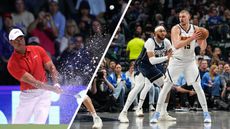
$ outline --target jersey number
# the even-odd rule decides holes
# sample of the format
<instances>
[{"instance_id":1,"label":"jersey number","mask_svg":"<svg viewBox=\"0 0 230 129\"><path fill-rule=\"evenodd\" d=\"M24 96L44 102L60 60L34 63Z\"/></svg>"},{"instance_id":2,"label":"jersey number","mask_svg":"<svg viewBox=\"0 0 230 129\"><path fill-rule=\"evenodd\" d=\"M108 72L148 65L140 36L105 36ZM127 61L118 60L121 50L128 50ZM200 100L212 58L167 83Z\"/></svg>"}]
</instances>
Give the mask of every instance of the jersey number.
<instances>
[{"instance_id":1,"label":"jersey number","mask_svg":"<svg viewBox=\"0 0 230 129\"><path fill-rule=\"evenodd\" d=\"M185 47L184 45L184 49L190 49L190 45L186 45Z\"/></svg>"}]
</instances>

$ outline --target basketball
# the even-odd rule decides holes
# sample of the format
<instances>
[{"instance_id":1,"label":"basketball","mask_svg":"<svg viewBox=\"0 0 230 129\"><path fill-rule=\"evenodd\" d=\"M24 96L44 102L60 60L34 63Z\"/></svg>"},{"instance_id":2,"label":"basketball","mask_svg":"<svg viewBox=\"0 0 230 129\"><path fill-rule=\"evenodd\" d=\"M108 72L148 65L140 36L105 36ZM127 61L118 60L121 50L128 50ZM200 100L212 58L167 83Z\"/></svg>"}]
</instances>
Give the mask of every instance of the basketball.
<instances>
[{"instance_id":1,"label":"basketball","mask_svg":"<svg viewBox=\"0 0 230 129\"><path fill-rule=\"evenodd\" d=\"M205 28L201 27L199 27L198 32L200 31L202 34L200 38L197 40L203 40L207 39L209 35L209 31Z\"/></svg>"}]
</instances>

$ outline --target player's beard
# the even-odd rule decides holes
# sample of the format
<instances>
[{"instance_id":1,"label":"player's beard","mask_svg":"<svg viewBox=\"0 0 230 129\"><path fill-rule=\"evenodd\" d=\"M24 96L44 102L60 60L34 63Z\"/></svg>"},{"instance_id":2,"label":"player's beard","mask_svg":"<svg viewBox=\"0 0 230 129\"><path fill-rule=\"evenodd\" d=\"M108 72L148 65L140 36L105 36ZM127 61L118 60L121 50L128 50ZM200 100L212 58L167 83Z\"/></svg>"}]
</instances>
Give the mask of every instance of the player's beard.
<instances>
[{"instance_id":1,"label":"player's beard","mask_svg":"<svg viewBox=\"0 0 230 129\"><path fill-rule=\"evenodd\" d=\"M157 38L161 39L159 40L164 40L165 38L165 36L161 36L158 34L157 33Z\"/></svg>"}]
</instances>

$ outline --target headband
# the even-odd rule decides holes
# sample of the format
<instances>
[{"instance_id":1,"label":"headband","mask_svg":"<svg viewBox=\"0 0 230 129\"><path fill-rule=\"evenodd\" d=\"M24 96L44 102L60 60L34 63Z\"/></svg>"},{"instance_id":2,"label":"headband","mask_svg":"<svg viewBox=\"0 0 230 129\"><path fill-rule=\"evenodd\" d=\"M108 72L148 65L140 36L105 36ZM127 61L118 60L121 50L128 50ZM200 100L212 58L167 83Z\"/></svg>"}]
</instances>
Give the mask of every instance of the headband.
<instances>
[{"instance_id":1,"label":"headband","mask_svg":"<svg viewBox=\"0 0 230 129\"><path fill-rule=\"evenodd\" d=\"M157 26L154 30L154 32L156 32L160 30L164 30L166 29L162 26Z\"/></svg>"}]
</instances>

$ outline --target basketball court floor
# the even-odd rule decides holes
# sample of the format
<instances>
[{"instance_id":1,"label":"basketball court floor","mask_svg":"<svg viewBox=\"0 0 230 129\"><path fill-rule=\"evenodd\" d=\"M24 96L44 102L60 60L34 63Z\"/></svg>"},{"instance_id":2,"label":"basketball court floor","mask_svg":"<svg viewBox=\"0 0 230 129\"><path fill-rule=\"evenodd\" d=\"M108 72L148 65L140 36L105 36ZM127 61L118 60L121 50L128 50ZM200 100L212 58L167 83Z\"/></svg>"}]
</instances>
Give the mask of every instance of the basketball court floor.
<instances>
[{"instance_id":1,"label":"basketball court floor","mask_svg":"<svg viewBox=\"0 0 230 129\"><path fill-rule=\"evenodd\" d=\"M135 116L135 112L130 112L128 113L129 123L121 123L117 120L119 113L110 113L106 112L102 113L98 113L98 114L101 118L103 122L103 129L230 129L230 112L224 111L211 111L210 113L212 117L212 123L203 123L203 113L200 111L193 112L189 111L191 112L169 112L171 116L177 117L177 121L160 121L156 124L150 124L149 121L149 117L152 116L153 112L147 113L149 112L144 113L145 117L137 117ZM72 125L70 129L88 129L92 128L93 122L92 118L89 114L83 113L78 113L78 114Z\"/></svg>"}]
</instances>

